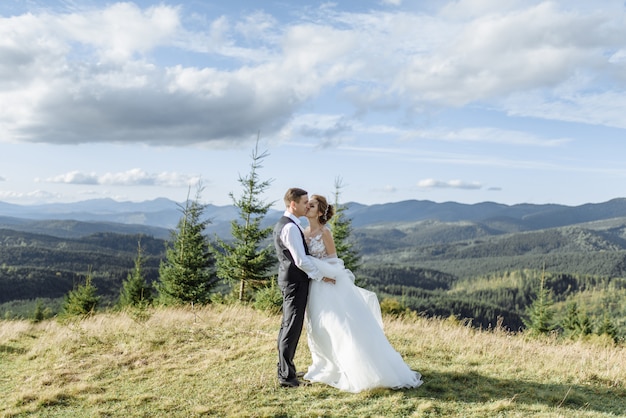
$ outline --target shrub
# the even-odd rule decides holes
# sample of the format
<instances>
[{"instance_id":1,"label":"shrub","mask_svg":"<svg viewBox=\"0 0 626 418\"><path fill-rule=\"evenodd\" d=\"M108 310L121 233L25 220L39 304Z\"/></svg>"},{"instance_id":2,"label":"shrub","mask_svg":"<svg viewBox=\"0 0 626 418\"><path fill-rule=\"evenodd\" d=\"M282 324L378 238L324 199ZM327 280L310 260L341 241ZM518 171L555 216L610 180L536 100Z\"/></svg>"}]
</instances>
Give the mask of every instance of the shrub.
<instances>
[{"instance_id":1,"label":"shrub","mask_svg":"<svg viewBox=\"0 0 626 418\"><path fill-rule=\"evenodd\" d=\"M265 311L274 314L276 314L280 312L282 308L282 295L279 288L275 283L275 279L272 279L271 286L266 287L258 290L255 295L254 307L259 310Z\"/></svg>"},{"instance_id":2,"label":"shrub","mask_svg":"<svg viewBox=\"0 0 626 418\"><path fill-rule=\"evenodd\" d=\"M100 298L96 295L97 289L92 283L91 271L87 275L85 284L79 285L73 290L69 292L65 299L63 309L64 313L69 316L89 316L94 314L99 302Z\"/></svg>"},{"instance_id":3,"label":"shrub","mask_svg":"<svg viewBox=\"0 0 626 418\"><path fill-rule=\"evenodd\" d=\"M404 313L407 311L407 307L402 304L398 299L392 298L385 298L380 302L380 306L382 314L387 314L396 315L396 316Z\"/></svg>"}]
</instances>

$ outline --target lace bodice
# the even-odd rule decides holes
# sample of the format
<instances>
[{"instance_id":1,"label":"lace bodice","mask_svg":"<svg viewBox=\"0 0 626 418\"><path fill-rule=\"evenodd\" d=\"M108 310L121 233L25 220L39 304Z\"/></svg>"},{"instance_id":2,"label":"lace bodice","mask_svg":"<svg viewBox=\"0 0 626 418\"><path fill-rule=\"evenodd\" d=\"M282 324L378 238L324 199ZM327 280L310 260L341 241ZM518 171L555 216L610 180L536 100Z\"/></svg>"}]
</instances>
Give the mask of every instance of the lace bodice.
<instances>
[{"instance_id":1,"label":"lace bodice","mask_svg":"<svg viewBox=\"0 0 626 418\"><path fill-rule=\"evenodd\" d=\"M320 230L315 236L311 236L306 238L308 248L311 255L317 258L323 259L328 256L325 246L322 239L322 231Z\"/></svg>"}]
</instances>

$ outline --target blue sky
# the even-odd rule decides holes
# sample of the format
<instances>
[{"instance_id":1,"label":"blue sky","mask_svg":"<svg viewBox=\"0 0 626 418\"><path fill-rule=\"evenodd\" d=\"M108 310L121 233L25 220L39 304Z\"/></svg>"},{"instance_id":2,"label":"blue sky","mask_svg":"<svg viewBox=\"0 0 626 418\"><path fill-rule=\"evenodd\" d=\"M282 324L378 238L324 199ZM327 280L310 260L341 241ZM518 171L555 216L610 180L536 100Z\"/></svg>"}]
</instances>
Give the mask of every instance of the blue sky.
<instances>
[{"instance_id":1,"label":"blue sky","mask_svg":"<svg viewBox=\"0 0 626 418\"><path fill-rule=\"evenodd\" d=\"M138 201L166 197L181 202L199 180L204 186L203 201L218 205L232 204L229 194L241 195L240 175L248 175L257 133L260 137L259 150L268 152L258 176L272 181L263 198L280 206L285 189L295 185L311 192L332 195L336 178L342 181L341 200L370 204L416 199L443 202L556 203L568 205L601 202L626 195L626 9L623 1L462 0L458 1L400 0L323 2L319 1L142 1L130 2L3 0L0 4L0 201L23 204L76 201L97 198Z\"/></svg>"}]
</instances>

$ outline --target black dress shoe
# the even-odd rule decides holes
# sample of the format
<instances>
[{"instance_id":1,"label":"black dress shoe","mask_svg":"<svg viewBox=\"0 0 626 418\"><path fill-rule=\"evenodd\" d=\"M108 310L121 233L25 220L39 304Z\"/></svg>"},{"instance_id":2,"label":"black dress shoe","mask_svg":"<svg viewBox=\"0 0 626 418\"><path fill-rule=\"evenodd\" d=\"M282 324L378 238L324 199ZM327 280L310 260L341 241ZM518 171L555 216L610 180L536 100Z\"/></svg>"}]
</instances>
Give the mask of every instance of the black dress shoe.
<instances>
[{"instance_id":1,"label":"black dress shoe","mask_svg":"<svg viewBox=\"0 0 626 418\"><path fill-rule=\"evenodd\" d=\"M300 384L299 380L296 378L292 378L294 379L283 380L279 380L279 383L281 387L298 387Z\"/></svg>"},{"instance_id":2,"label":"black dress shoe","mask_svg":"<svg viewBox=\"0 0 626 418\"><path fill-rule=\"evenodd\" d=\"M305 376L304 375L307 373L303 371L298 371L300 372L296 372L296 376L297 378L301 378Z\"/></svg>"}]
</instances>

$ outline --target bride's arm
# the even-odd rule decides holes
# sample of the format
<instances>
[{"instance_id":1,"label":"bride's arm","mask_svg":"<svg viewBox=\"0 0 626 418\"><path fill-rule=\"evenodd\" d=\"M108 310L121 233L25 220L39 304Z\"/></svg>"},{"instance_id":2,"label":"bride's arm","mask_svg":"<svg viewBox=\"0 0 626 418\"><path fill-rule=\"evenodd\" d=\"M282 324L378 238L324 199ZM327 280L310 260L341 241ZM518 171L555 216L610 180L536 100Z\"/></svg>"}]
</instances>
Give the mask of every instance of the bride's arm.
<instances>
[{"instance_id":1,"label":"bride's arm","mask_svg":"<svg viewBox=\"0 0 626 418\"><path fill-rule=\"evenodd\" d=\"M322 234L322 240L324 243L327 255L322 259L332 265L338 266L344 270L347 274L350 279L354 284L355 280L355 276L350 270L346 269L344 263L342 259L338 258L334 241L331 230L327 227L324 227Z\"/></svg>"},{"instance_id":2,"label":"bride's arm","mask_svg":"<svg viewBox=\"0 0 626 418\"><path fill-rule=\"evenodd\" d=\"M336 248L335 245L331 230L327 227L322 228L322 240L324 244L326 253L328 258L335 257L337 256Z\"/></svg>"}]
</instances>

